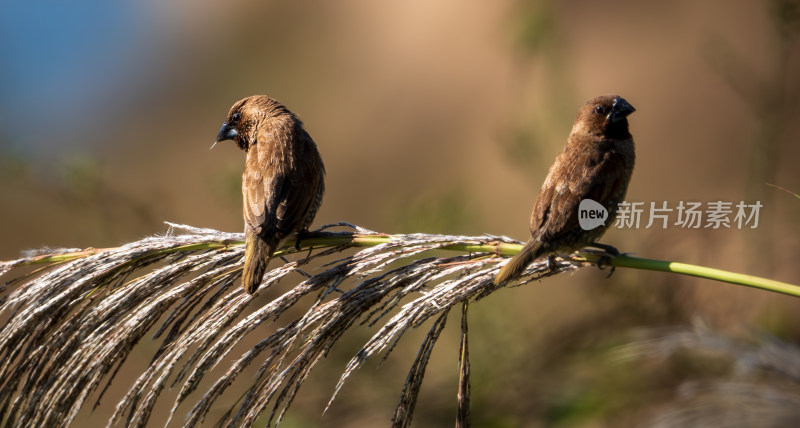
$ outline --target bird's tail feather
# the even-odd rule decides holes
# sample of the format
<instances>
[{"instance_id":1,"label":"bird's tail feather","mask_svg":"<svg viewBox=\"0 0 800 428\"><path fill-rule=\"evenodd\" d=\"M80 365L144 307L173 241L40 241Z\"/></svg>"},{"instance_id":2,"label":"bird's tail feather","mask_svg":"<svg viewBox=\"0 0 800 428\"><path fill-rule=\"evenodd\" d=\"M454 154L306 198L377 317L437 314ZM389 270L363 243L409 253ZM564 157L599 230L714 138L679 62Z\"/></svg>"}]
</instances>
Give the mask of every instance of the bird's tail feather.
<instances>
[{"instance_id":1,"label":"bird's tail feather","mask_svg":"<svg viewBox=\"0 0 800 428\"><path fill-rule=\"evenodd\" d=\"M262 281L270 259L274 251L265 240L255 234L248 233L246 237L246 242L245 257L242 278L242 283L246 292L253 295Z\"/></svg>"},{"instance_id":2,"label":"bird's tail feather","mask_svg":"<svg viewBox=\"0 0 800 428\"><path fill-rule=\"evenodd\" d=\"M528 265L541 255L539 251L541 247L541 241L534 239L530 239L520 252L513 257L508 263L503 266L493 281L497 285L501 284L521 276Z\"/></svg>"}]
</instances>

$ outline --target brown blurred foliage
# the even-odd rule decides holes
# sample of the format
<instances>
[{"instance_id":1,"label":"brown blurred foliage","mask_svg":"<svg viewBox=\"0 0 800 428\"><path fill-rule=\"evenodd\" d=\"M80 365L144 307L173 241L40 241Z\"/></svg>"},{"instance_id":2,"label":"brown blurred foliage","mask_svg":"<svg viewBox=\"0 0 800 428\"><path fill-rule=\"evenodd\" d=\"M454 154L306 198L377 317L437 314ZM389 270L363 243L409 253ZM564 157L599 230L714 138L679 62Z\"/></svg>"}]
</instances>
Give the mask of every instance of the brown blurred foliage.
<instances>
[{"instance_id":1,"label":"brown blurred foliage","mask_svg":"<svg viewBox=\"0 0 800 428\"><path fill-rule=\"evenodd\" d=\"M161 50L141 66L154 89L118 100L113 121L75 123L79 128L48 136L55 142L63 135L83 142L69 153L39 157L14 149L8 137L0 136L1 259L15 258L20 250L42 246L105 247L166 230L163 220L230 231L242 229L239 175L245 158L235 146L222 144L208 150L231 102L250 94L267 93L298 114L317 143L327 168L327 192L316 225L343 220L384 232L495 233L526 239L529 213L551 161L564 144L577 107L592 96L617 92L638 108L629 120L637 145L637 164L628 194L630 201L762 201L758 229L612 229L603 241L640 256L687 262L798 283L800 200L764 184L774 183L800 194L800 178L793 163L799 158L800 7L796 0L768 0L730 5L722 0L706 2L520 2L263 2L243 0L224 4L150 3L169 28ZM672 275L620 270L607 280L604 273L586 269L574 275L498 293L470 308L473 419L478 426L613 426L645 422L657 404L671 399L676 379L642 378L635 370L607 361L607 350L623 342L630 327L683 323L696 314L726 332L756 326L789 341L800 341L800 303L788 297ZM344 341L320 371L305 388L285 426L386 424L415 349L397 353L378 371L361 370L327 416L319 416L341 366L353 354ZM414 420L417 426L451 425L454 418L458 339L456 328L447 329L434 354ZM115 388L130 380L118 375ZM87 418L102 417L103 406Z\"/></svg>"}]
</instances>

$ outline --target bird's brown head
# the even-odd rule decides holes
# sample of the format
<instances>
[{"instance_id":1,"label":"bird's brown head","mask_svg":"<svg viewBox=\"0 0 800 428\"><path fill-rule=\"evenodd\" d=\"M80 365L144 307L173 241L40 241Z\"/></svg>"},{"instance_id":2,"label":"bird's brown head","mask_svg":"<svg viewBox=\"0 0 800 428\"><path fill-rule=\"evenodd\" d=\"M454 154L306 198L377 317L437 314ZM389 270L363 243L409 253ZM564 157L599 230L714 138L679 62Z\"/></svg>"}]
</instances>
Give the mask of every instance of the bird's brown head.
<instances>
[{"instance_id":1,"label":"bird's brown head","mask_svg":"<svg viewBox=\"0 0 800 428\"><path fill-rule=\"evenodd\" d=\"M630 137L627 116L634 112L635 108L622 97L615 95L607 95L594 98L590 100L579 109L572 132L588 134L614 139L622 139Z\"/></svg>"},{"instance_id":2,"label":"bird's brown head","mask_svg":"<svg viewBox=\"0 0 800 428\"><path fill-rule=\"evenodd\" d=\"M260 123L275 117L283 115L291 116L291 113L281 104L265 95L254 95L238 101L232 106L228 114L219 131L214 144L227 140L231 140L235 142L239 148L246 151L256 140L256 131Z\"/></svg>"}]
</instances>

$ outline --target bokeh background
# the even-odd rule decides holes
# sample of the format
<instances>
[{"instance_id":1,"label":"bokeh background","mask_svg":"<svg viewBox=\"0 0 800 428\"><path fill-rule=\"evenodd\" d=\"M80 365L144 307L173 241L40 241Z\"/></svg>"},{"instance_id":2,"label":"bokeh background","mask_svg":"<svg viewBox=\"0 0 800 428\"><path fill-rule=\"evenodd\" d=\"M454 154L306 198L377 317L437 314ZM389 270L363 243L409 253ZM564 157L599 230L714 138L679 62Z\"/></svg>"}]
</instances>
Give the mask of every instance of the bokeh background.
<instances>
[{"instance_id":1,"label":"bokeh background","mask_svg":"<svg viewBox=\"0 0 800 428\"><path fill-rule=\"evenodd\" d=\"M123 1L31 2L8 0L0 8L0 259L7 260L32 247L111 247L166 230L165 221L233 231L242 230L240 180L245 155L230 143L208 150L232 102L261 92L275 97L301 117L327 164L327 192L315 225L345 221L383 232L492 233L527 239L529 212L552 160L564 144L579 105L597 95L617 92L639 109L629 120L637 145L637 164L628 194L629 201L745 201L762 203L758 229L613 229L603 240L639 256L693 263L799 283L800 200L766 182L800 193L796 162L800 154L800 4L797 0L640 2L526 1L465 2L453 1ZM611 426L647 424L675 400L681 385L692 379L730 376L728 371L689 362L629 363L609 357L638 330L686 324L698 317L727 336L763 331L790 345L800 340L800 303L793 298L691 278L620 269L609 279L593 268L572 274L496 293L471 307L473 419L480 426ZM342 343L304 389L287 419L286 426L387 425L417 343L407 338L380 370L364 369L355 375L328 415L320 415L340 371L360 343ZM454 418L458 336L456 317L437 346L414 420L417 426L449 426ZM103 421L115 402L109 397L86 421ZM131 379L119 375L114 386L122 390Z\"/></svg>"}]
</instances>

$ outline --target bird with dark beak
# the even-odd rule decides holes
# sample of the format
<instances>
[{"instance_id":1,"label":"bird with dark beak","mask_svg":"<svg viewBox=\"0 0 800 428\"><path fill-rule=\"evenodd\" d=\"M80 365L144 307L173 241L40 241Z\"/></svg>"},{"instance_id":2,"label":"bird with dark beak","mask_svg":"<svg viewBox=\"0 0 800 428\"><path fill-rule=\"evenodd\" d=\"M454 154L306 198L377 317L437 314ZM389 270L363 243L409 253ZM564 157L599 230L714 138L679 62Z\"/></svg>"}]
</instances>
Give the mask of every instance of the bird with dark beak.
<instances>
[{"instance_id":1,"label":"bird with dark beak","mask_svg":"<svg viewBox=\"0 0 800 428\"><path fill-rule=\"evenodd\" d=\"M266 96L260 95L246 98L234 103L217 135L214 145L221 141L231 140L246 153L245 167L242 177L243 209L246 243L242 281L244 289L251 295L258 289L270 260L281 243L294 233L298 233L298 240L311 224L322 201L325 169L315 143L296 116L280 103Z\"/></svg>"},{"instance_id":2,"label":"bird with dark beak","mask_svg":"<svg viewBox=\"0 0 800 428\"><path fill-rule=\"evenodd\" d=\"M587 246L592 246L614 253L616 248L596 242L608 228L610 222L615 218L618 204L624 200L635 162L634 138L630 135L627 117L636 110L621 96L609 95L591 99L580 108L566 145L551 167L540 192L532 212L530 226L531 237L523 249L501 268L494 281L497 285L519 277L534 260L557 253L569 253ZM591 199L604 207L608 213L604 224L589 230L584 230L579 223L579 204L586 199Z\"/></svg>"}]
</instances>

